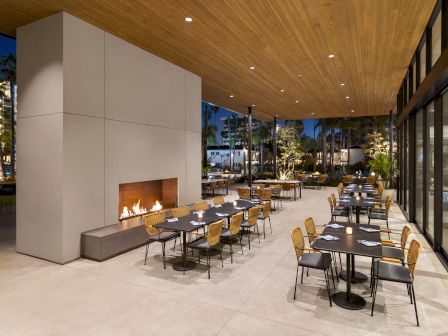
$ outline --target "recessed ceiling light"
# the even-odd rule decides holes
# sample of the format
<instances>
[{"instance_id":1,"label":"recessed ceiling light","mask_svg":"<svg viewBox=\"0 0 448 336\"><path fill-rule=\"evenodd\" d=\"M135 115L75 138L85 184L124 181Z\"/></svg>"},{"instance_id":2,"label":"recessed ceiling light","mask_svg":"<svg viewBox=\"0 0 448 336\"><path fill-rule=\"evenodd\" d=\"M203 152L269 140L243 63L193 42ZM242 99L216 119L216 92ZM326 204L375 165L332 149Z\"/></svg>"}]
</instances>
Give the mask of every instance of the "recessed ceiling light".
<instances>
[{"instance_id":1,"label":"recessed ceiling light","mask_svg":"<svg viewBox=\"0 0 448 336\"><path fill-rule=\"evenodd\" d=\"M356 111L352 110L351 109L351 113L354 113Z\"/></svg>"},{"instance_id":2,"label":"recessed ceiling light","mask_svg":"<svg viewBox=\"0 0 448 336\"><path fill-rule=\"evenodd\" d=\"M311 115L314 115L316 113L312 112L311 111Z\"/></svg>"},{"instance_id":3,"label":"recessed ceiling light","mask_svg":"<svg viewBox=\"0 0 448 336\"><path fill-rule=\"evenodd\" d=\"M295 103L299 103L298 99L297 101L296 99Z\"/></svg>"},{"instance_id":4,"label":"recessed ceiling light","mask_svg":"<svg viewBox=\"0 0 448 336\"><path fill-rule=\"evenodd\" d=\"M190 23L191 22L193 21L191 17L185 17L185 21Z\"/></svg>"},{"instance_id":5,"label":"recessed ceiling light","mask_svg":"<svg viewBox=\"0 0 448 336\"><path fill-rule=\"evenodd\" d=\"M299 74L298 77L302 77L302 74Z\"/></svg>"},{"instance_id":6,"label":"recessed ceiling light","mask_svg":"<svg viewBox=\"0 0 448 336\"><path fill-rule=\"evenodd\" d=\"M254 70L255 68L255 66L250 66L250 70Z\"/></svg>"},{"instance_id":7,"label":"recessed ceiling light","mask_svg":"<svg viewBox=\"0 0 448 336\"><path fill-rule=\"evenodd\" d=\"M277 117L280 115L276 114L276 118Z\"/></svg>"},{"instance_id":8,"label":"recessed ceiling light","mask_svg":"<svg viewBox=\"0 0 448 336\"><path fill-rule=\"evenodd\" d=\"M336 56L333 54L329 54L328 56L329 58L333 58Z\"/></svg>"},{"instance_id":9,"label":"recessed ceiling light","mask_svg":"<svg viewBox=\"0 0 448 336\"><path fill-rule=\"evenodd\" d=\"M348 99L351 97L347 96L344 98Z\"/></svg>"},{"instance_id":10,"label":"recessed ceiling light","mask_svg":"<svg viewBox=\"0 0 448 336\"><path fill-rule=\"evenodd\" d=\"M255 107L255 104L250 105L253 107Z\"/></svg>"},{"instance_id":11,"label":"recessed ceiling light","mask_svg":"<svg viewBox=\"0 0 448 336\"><path fill-rule=\"evenodd\" d=\"M232 94L228 97L233 98L234 98L234 95Z\"/></svg>"},{"instance_id":12,"label":"recessed ceiling light","mask_svg":"<svg viewBox=\"0 0 448 336\"><path fill-rule=\"evenodd\" d=\"M344 86L345 86L345 83L342 83L339 85Z\"/></svg>"},{"instance_id":13,"label":"recessed ceiling light","mask_svg":"<svg viewBox=\"0 0 448 336\"><path fill-rule=\"evenodd\" d=\"M283 92L286 90L282 89L279 91L283 93Z\"/></svg>"}]
</instances>

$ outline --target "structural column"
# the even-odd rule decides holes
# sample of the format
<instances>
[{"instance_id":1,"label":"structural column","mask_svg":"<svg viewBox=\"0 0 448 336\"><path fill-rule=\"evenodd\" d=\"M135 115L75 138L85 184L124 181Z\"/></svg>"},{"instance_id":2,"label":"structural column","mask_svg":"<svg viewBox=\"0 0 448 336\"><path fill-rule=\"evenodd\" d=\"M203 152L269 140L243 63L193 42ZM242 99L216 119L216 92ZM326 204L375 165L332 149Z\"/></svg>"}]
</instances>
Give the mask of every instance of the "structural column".
<instances>
[{"instance_id":1,"label":"structural column","mask_svg":"<svg viewBox=\"0 0 448 336\"><path fill-rule=\"evenodd\" d=\"M391 163L393 162L393 125L392 110L390 110L389 115L389 147L390 145L389 151L390 159ZM394 168L393 170L393 165L392 163L391 166L390 171L389 186L392 187L393 187L393 181L394 179L393 174Z\"/></svg>"},{"instance_id":2,"label":"structural column","mask_svg":"<svg viewBox=\"0 0 448 336\"><path fill-rule=\"evenodd\" d=\"M252 185L252 108L250 105L248 108L248 184L250 188Z\"/></svg>"},{"instance_id":3,"label":"structural column","mask_svg":"<svg viewBox=\"0 0 448 336\"><path fill-rule=\"evenodd\" d=\"M273 132L273 166L274 180L277 176L277 117L278 116L274 117Z\"/></svg>"}]
</instances>

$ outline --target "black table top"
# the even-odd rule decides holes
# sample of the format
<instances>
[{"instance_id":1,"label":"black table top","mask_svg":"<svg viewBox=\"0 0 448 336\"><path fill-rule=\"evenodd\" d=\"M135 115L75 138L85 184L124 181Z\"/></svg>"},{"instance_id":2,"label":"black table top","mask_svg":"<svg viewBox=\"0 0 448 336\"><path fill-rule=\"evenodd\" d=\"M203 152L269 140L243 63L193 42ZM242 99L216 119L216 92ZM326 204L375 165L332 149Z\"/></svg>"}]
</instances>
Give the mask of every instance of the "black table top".
<instances>
[{"instance_id":1,"label":"black table top","mask_svg":"<svg viewBox=\"0 0 448 336\"><path fill-rule=\"evenodd\" d=\"M347 192L356 192L367 193L371 193L375 192L375 188L371 185L365 184L360 186L362 187L360 189L358 184L351 184L347 186L346 186L344 190Z\"/></svg>"},{"instance_id":2,"label":"black table top","mask_svg":"<svg viewBox=\"0 0 448 336\"><path fill-rule=\"evenodd\" d=\"M167 229L173 231L183 231L190 232L202 227L208 225L221 219L224 219L229 217L244 210L246 210L257 205L257 203L244 200L237 200L237 206L234 208L233 203L225 202L220 208L212 207L208 209L203 212L203 217L199 218L197 214L192 214L184 217L178 218L178 222L170 222L166 221L155 225L153 226L157 228ZM192 221L201 222L205 223L201 225L195 225L191 223ZM224 213L229 216L218 216L217 213Z\"/></svg>"},{"instance_id":3,"label":"black table top","mask_svg":"<svg viewBox=\"0 0 448 336\"><path fill-rule=\"evenodd\" d=\"M339 200L339 204L345 206L367 207L371 207L375 206L378 202L377 202L373 199L368 199L360 196L358 200L356 196L351 196L349 197L341 197Z\"/></svg>"},{"instance_id":4,"label":"black table top","mask_svg":"<svg viewBox=\"0 0 448 336\"><path fill-rule=\"evenodd\" d=\"M327 235L327 234L339 237L339 240L329 241L321 239L317 239L312 243L312 247L317 250L321 250L351 254L377 258L382 256L382 245L371 247L366 246L358 242L358 240L364 240L377 242L381 242L381 237L380 232L366 232L359 229L359 226L367 227L380 230L380 227L375 225L360 225L355 223L351 223L335 221L330 221L329 224L334 223L344 226L344 228L336 229L326 227L321 235ZM353 227L353 234L350 235L346 234L345 227Z\"/></svg>"}]
</instances>

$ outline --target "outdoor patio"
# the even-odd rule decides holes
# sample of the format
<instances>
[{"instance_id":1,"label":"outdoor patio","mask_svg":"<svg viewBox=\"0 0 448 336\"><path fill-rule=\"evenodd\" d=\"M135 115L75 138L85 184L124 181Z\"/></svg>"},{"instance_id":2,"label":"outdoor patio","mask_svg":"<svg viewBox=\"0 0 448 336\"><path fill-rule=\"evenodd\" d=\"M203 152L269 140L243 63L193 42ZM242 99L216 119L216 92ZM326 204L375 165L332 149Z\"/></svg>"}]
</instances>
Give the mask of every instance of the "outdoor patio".
<instances>
[{"instance_id":1,"label":"outdoor patio","mask_svg":"<svg viewBox=\"0 0 448 336\"><path fill-rule=\"evenodd\" d=\"M2 213L0 218L4 235L0 249L0 290L2 294L2 304L0 308L0 335L133 335L142 334L179 335L422 335L441 335L445 333L448 316L448 274L423 237L414 229L410 239L416 238L424 245L417 266L415 285L421 327L416 329L414 311L404 285L380 282L374 316L370 316L371 301L368 283L353 286L353 291L363 296L368 302L363 310L349 311L334 305L330 309L322 271L310 270L310 274L298 288L297 300L293 301L296 259L290 236L291 229L299 225L305 233L303 220L311 215L319 226L328 222L330 218L326 197L335 189L330 187L322 190L304 190L302 200L283 202L283 208L272 214L273 234L268 233L259 245L255 238L250 250L244 245L244 256L237 248L231 265L227 245L224 251L224 269L215 255L212 260L212 278L208 280L205 265L183 274L172 269L171 264L180 253L169 250L167 270L162 268L160 244L150 246L148 263L144 265L145 246L101 263L80 259L62 266L16 253L14 246L14 215ZM400 209L394 205L390 222L391 227L400 229L406 222ZM357 269L368 274L370 270L370 259L357 257ZM346 282L340 281L336 288L343 290ZM227 200L236 199L236 193L232 191ZM361 222L366 223L366 216L361 216Z\"/></svg>"}]
</instances>

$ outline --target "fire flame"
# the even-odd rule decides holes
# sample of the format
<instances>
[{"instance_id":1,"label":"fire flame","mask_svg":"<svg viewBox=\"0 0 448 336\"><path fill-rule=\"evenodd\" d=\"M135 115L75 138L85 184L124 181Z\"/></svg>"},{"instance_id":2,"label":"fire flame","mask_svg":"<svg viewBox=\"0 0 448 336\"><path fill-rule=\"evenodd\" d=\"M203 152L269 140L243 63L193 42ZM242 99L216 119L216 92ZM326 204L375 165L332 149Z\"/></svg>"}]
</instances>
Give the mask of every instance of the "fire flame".
<instances>
[{"instance_id":1,"label":"fire flame","mask_svg":"<svg viewBox=\"0 0 448 336\"><path fill-rule=\"evenodd\" d=\"M126 206L124 206L122 212L120 216L120 219L128 218L134 216L145 214L149 212L158 211L162 209L162 206L158 200L157 200L153 206L149 211L145 208L140 206L140 200L138 200L138 202L133 204L132 209L130 209Z\"/></svg>"}]
</instances>

